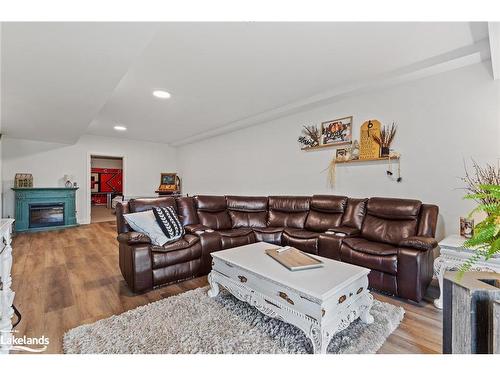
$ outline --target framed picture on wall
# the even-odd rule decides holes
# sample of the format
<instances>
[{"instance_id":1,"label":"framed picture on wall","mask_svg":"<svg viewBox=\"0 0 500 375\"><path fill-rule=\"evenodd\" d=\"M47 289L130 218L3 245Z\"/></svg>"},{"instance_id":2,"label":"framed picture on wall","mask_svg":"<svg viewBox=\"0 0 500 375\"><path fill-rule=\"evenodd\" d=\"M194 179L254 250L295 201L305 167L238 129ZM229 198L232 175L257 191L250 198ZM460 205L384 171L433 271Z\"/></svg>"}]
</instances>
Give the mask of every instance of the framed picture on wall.
<instances>
[{"instance_id":1,"label":"framed picture on wall","mask_svg":"<svg viewBox=\"0 0 500 375\"><path fill-rule=\"evenodd\" d=\"M353 116L348 116L350 117L346 117L324 122L321 125L321 139L323 145L341 145L350 144L352 141L352 124Z\"/></svg>"}]
</instances>

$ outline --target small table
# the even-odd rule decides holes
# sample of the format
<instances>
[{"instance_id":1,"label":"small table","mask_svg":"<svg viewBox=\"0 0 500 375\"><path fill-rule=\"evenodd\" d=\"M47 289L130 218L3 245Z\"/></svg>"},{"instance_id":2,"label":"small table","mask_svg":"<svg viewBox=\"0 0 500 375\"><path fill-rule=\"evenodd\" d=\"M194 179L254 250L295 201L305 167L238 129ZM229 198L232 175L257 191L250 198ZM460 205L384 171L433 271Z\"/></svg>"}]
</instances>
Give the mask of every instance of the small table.
<instances>
[{"instance_id":1,"label":"small table","mask_svg":"<svg viewBox=\"0 0 500 375\"><path fill-rule=\"evenodd\" d=\"M14 219L0 219L0 354L8 354L12 346L12 316L15 314L12 306L15 294L11 289L12 280L11 276L12 258L11 236Z\"/></svg>"},{"instance_id":2,"label":"small table","mask_svg":"<svg viewBox=\"0 0 500 375\"><path fill-rule=\"evenodd\" d=\"M443 309L443 302L442 298L443 294L443 279L445 271L450 270L457 270L473 253L473 249L468 249L463 247L464 242L468 239L458 235L451 235L439 242L440 252L440 256L435 259L434 264L434 275L437 279L439 283L440 293L440 297L434 301L434 305L439 309ZM474 271L500 272L500 255L496 255L488 261L480 260L470 269Z\"/></svg>"},{"instance_id":3,"label":"small table","mask_svg":"<svg viewBox=\"0 0 500 375\"><path fill-rule=\"evenodd\" d=\"M260 242L212 253L212 271L208 277L211 288L208 293L211 298L219 294L219 286L223 287L237 298L256 308L264 314L291 324L301 329L312 342L314 353L326 353L328 344L336 333L346 328L359 317L364 323L370 324L374 321L370 311L374 297L368 292L368 277L369 269L317 256L313 256L322 261L324 267L298 271L290 271L266 254L264 250L277 247L264 242Z\"/></svg>"}]
</instances>

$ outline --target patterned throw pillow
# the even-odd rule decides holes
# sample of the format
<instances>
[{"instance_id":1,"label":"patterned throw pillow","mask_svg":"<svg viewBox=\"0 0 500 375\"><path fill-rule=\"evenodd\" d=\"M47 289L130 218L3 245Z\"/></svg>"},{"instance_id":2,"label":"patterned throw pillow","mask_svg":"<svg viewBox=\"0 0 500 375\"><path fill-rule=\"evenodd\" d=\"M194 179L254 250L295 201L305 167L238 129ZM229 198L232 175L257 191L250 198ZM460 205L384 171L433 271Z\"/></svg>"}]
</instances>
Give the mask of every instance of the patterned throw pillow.
<instances>
[{"instance_id":1,"label":"patterned throw pillow","mask_svg":"<svg viewBox=\"0 0 500 375\"><path fill-rule=\"evenodd\" d=\"M153 207L153 212L156 218L158 224L167 238L168 238L170 242L180 239L184 234L184 228L177 215L173 207Z\"/></svg>"}]
</instances>

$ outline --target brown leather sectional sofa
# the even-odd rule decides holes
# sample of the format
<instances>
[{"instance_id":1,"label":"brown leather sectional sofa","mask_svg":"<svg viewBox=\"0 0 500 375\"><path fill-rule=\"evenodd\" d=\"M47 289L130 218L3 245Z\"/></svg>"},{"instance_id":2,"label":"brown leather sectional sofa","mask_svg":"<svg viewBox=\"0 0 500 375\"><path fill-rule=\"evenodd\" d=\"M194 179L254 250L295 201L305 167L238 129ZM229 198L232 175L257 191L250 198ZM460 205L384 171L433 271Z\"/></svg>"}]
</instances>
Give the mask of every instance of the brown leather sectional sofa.
<instances>
[{"instance_id":1,"label":"brown leather sectional sofa","mask_svg":"<svg viewBox=\"0 0 500 375\"><path fill-rule=\"evenodd\" d=\"M370 287L387 293L419 302L423 297L432 277L433 263L433 249L438 245L434 237L439 207L423 203L417 200L385 198L358 199L331 195L315 195L311 197L287 196L254 197L234 196L199 196L195 197L140 199L131 200L128 204L117 206L117 228L118 232L120 268L127 283L134 292L143 292L161 285L208 274L211 268L211 252L260 241L281 245L291 245L309 253L370 268L369 280ZM185 236L180 240L161 247L152 245L148 237L132 231L123 218L123 213L143 211L155 206L174 206L186 230Z\"/></svg>"}]
</instances>

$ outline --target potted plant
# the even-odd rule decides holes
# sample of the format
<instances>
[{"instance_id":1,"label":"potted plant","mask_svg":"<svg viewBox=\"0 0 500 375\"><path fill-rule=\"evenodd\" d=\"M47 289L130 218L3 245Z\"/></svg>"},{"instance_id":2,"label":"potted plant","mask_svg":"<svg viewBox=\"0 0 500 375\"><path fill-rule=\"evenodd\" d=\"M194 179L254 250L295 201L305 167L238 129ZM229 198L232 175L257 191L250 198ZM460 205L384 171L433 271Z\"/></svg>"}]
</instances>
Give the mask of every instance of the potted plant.
<instances>
[{"instance_id":1,"label":"potted plant","mask_svg":"<svg viewBox=\"0 0 500 375\"><path fill-rule=\"evenodd\" d=\"M381 150L380 155L382 157L388 157L390 152L390 146L392 143L396 134L397 127L393 121L392 126L383 126L380 132L380 136L374 134L372 136L375 142L379 145Z\"/></svg>"},{"instance_id":2,"label":"potted plant","mask_svg":"<svg viewBox=\"0 0 500 375\"><path fill-rule=\"evenodd\" d=\"M475 226L473 236L464 242L464 247L474 249L474 253L459 269L460 275L469 270L479 259L483 258L487 260L500 252L500 168L488 165L483 169L474 162L473 163L475 174L471 175L466 172L466 177L462 180L468 184L466 189L470 191L464 198L476 200L479 204L469 215L469 217L478 212L482 212L486 214L486 218Z\"/></svg>"}]
</instances>

